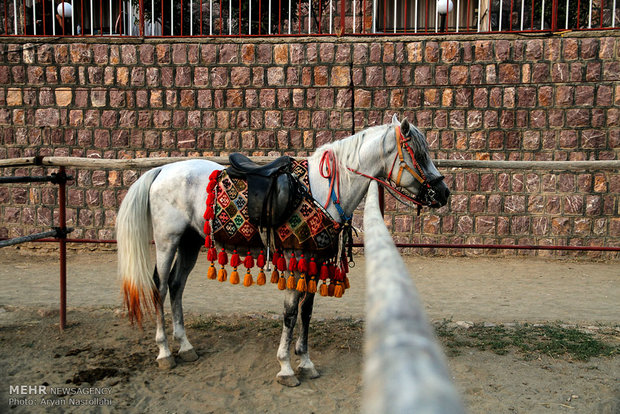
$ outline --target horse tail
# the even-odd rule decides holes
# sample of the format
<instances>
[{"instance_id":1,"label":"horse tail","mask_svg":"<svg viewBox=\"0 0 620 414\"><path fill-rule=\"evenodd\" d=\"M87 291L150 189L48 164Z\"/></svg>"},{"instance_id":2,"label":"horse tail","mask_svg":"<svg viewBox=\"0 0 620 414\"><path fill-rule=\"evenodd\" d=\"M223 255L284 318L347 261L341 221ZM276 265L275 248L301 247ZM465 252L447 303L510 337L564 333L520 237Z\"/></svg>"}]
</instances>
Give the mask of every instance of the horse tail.
<instances>
[{"instance_id":1,"label":"horse tail","mask_svg":"<svg viewBox=\"0 0 620 414\"><path fill-rule=\"evenodd\" d=\"M145 313L154 313L158 311L158 305L160 301L160 294L152 276L150 252L150 242L152 238L152 228L149 204L149 193L151 185L161 171L161 168L155 168L145 173L131 186L119 209L116 222L116 229L118 256L118 272L121 280L124 305L127 310L131 323L135 321L140 325Z\"/></svg>"}]
</instances>

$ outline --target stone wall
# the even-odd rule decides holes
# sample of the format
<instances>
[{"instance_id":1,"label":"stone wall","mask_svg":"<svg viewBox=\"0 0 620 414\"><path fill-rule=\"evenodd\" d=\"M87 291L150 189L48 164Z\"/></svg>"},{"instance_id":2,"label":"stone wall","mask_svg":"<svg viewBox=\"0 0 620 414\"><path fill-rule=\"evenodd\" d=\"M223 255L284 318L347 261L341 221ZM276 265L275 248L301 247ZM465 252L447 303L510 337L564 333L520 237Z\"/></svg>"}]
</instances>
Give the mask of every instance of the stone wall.
<instances>
[{"instance_id":1,"label":"stone wall","mask_svg":"<svg viewBox=\"0 0 620 414\"><path fill-rule=\"evenodd\" d=\"M620 150L620 37L611 31L548 37L437 37L236 39L75 39L34 42L30 39L0 38L0 158L40 155L64 155L99 158L115 158L216 155L239 151L254 155L307 154L321 144L350 135L354 131L389 121L393 113L406 117L425 132L435 159L560 160L619 159ZM388 199L386 221L398 242L482 243L620 246L620 171L584 171L580 172L467 170L443 170L453 194L449 206L417 216ZM112 239L116 209L128 186L139 176L140 171L78 171L68 191L70 225L77 228L72 237ZM13 237L49 227L56 212L55 188L48 185L0 186L0 237ZM45 173L42 168L5 170L1 174ZM482 255L491 251L466 251Z\"/></svg>"}]
</instances>

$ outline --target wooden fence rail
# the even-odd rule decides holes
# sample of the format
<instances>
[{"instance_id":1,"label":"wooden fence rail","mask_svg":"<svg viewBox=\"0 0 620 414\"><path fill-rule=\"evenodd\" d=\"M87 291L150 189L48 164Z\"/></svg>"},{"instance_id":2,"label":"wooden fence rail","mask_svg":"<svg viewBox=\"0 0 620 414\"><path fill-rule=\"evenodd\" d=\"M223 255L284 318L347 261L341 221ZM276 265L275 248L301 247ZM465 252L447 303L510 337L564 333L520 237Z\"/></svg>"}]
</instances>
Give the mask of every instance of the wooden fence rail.
<instances>
[{"instance_id":1,"label":"wooden fence rail","mask_svg":"<svg viewBox=\"0 0 620 414\"><path fill-rule=\"evenodd\" d=\"M93 169L119 169L142 168L152 168L174 162L186 160L192 158L184 157L139 158L131 159L108 159L48 156L50 157L26 157L0 160L0 168L5 167L31 166L38 165L52 167L59 167ZM527 170L620 170L620 160L570 161L498 161L476 160L434 160L436 166L441 168L492 169ZM199 158L212 160L223 165L228 165L228 157L224 156L200 157ZM253 156L252 160L260 164L264 164L273 161L276 157L260 156Z\"/></svg>"},{"instance_id":2,"label":"wooden fence rail","mask_svg":"<svg viewBox=\"0 0 620 414\"><path fill-rule=\"evenodd\" d=\"M452 382L444 357L426 317L423 306L409 273L385 225L380 210L377 184L372 181L366 198L364 216L364 239L366 262L366 310L364 386L363 412L368 414L381 413L448 413L453 414L464 413L462 402Z\"/></svg>"}]
</instances>

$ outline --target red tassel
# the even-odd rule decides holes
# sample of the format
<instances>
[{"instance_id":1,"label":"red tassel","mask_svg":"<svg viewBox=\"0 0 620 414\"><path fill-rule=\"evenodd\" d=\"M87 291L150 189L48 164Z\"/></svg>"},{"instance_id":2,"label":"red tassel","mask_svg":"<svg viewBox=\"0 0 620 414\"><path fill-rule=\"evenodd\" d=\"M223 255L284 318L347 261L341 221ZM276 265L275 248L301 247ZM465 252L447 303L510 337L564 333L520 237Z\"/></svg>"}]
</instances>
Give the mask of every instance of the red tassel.
<instances>
[{"instance_id":1,"label":"red tassel","mask_svg":"<svg viewBox=\"0 0 620 414\"><path fill-rule=\"evenodd\" d=\"M211 180L208 185L207 188L207 193L211 193L214 189L217 184L217 181L215 180Z\"/></svg>"},{"instance_id":2,"label":"red tassel","mask_svg":"<svg viewBox=\"0 0 620 414\"><path fill-rule=\"evenodd\" d=\"M206 203L207 207L209 207L213 206L215 199L215 194L213 193L209 193L207 199Z\"/></svg>"},{"instance_id":3,"label":"red tassel","mask_svg":"<svg viewBox=\"0 0 620 414\"><path fill-rule=\"evenodd\" d=\"M235 249L231 257L230 264L233 267L238 267L240 264L241 263L240 258L236 250Z\"/></svg>"},{"instance_id":4,"label":"red tassel","mask_svg":"<svg viewBox=\"0 0 620 414\"><path fill-rule=\"evenodd\" d=\"M210 222L207 220L204 225L203 227L203 231L205 235L210 235L211 233L211 231Z\"/></svg>"},{"instance_id":5,"label":"red tassel","mask_svg":"<svg viewBox=\"0 0 620 414\"><path fill-rule=\"evenodd\" d=\"M320 280L324 281L328 279L329 277L329 266L324 263L323 263L320 270Z\"/></svg>"},{"instance_id":6,"label":"red tassel","mask_svg":"<svg viewBox=\"0 0 620 414\"><path fill-rule=\"evenodd\" d=\"M208 249L207 254L207 260L211 262L215 262L217 259L217 250L214 248L216 247L212 247Z\"/></svg>"},{"instance_id":7,"label":"red tassel","mask_svg":"<svg viewBox=\"0 0 620 414\"><path fill-rule=\"evenodd\" d=\"M214 218L214 214L212 206L207 206L204 216L205 220L210 220Z\"/></svg>"},{"instance_id":8,"label":"red tassel","mask_svg":"<svg viewBox=\"0 0 620 414\"><path fill-rule=\"evenodd\" d=\"M273 256L272 259L272 264L277 267L279 259L281 256L280 252L276 251Z\"/></svg>"},{"instance_id":9,"label":"red tassel","mask_svg":"<svg viewBox=\"0 0 620 414\"><path fill-rule=\"evenodd\" d=\"M211 241L212 243L211 237L208 235L206 235L205 240L205 247L209 248L211 245Z\"/></svg>"},{"instance_id":10,"label":"red tassel","mask_svg":"<svg viewBox=\"0 0 620 414\"><path fill-rule=\"evenodd\" d=\"M309 264L308 274L311 276L315 276L318 275L318 267L316 263L314 258L311 258L311 260Z\"/></svg>"},{"instance_id":11,"label":"red tassel","mask_svg":"<svg viewBox=\"0 0 620 414\"><path fill-rule=\"evenodd\" d=\"M226 252L224 248L223 247L218 256L218 263L222 266L226 265L228 262L228 257Z\"/></svg>"},{"instance_id":12,"label":"red tassel","mask_svg":"<svg viewBox=\"0 0 620 414\"><path fill-rule=\"evenodd\" d=\"M291 271L292 272L296 270L297 266L297 260L294 253L292 253L289 262L289 271Z\"/></svg>"},{"instance_id":13,"label":"red tassel","mask_svg":"<svg viewBox=\"0 0 620 414\"><path fill-rule=\"evenodd\" d=\"M252 253L248 251L246 256L244 260L244 266L247 268L245 269L250 269L254 267L254 259L251 254Z\"/></svg>"},{"instance_id":14,"label":"red tassel","mask_svg":"<svg viewBox=\"0 0 620 414\"><path fill-rule=\"evenodd\" d=\"M336 268L334 272L333 280L338 282L342 280L342 273L340 269L338 268Z\"/></svg>"},{"instance_id":15,"label":"red tassel","mask_svg":"<svg viewBox=\"0 0 620 414\"><path fill-rule=\"evenodd\" d=\"M215 170L210 174L209 179L210 181L214 180L218 180L217 179L221 170Z\"/></svg>"},{"instance_id":16,"label":"red tassel","mask_svg":"<svg viewBox=\"0 0 620 414\"><path fill-rule=\"evenodd\" d=\"M266 264L266 259L264 255L263 251L261 251L257 259L257 266L262 269Z\"/></svg>"},{"instance_id":17,"label":"red tassel","mask_svg":"<svg viewBox=\"0 0 620 414\"><path fill-rule=\"evenodd\" d=\"M278 258L277 265L277 267L280 272L282 272L286 270L286 260L283 255Z\"/></svg>"},{"instance_id":18,"label":"red tassel","mask_svg":"<svg viewBox=\"0 0 620 414\"><path fill-rule=\"evenodd\" d=\"M303 254L302 254L300 258L297 263L297 270L302 273L306 273L308 270L308 263Z\"/></svg>"}]
</instances>

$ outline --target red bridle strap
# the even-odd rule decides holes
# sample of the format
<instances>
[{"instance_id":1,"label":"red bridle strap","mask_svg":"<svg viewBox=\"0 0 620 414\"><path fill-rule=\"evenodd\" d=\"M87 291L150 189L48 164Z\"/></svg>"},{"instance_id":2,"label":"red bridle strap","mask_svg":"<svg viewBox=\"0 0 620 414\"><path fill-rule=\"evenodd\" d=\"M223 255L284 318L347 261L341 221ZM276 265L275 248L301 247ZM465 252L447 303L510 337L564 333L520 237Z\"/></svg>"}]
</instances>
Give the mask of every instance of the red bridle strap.
<instances>
[{"instance_id":1,"label":"red bridle strap","mask_svg":"<svg viewBox=\"0 0 620 414\"><path fill-rule=\"evenodd\" d=\"M426 180L423 173L419 168L416 161L414 153L412 149L407 143L407 141L403 135L400 126L395 126L395 136L397 140L397 155L400 161L399 171L396 180L396 186L400 187L400 183L403 171L406 170L421 184L425 184ZM403 148L407 151L412 159L415 168L418 169L419 173L406 163L404 157L403 152ZM391 170L390 171L390 177L391 175ZM395 164L395 160L393 165Z\"/></svg>"}]
</instances>

